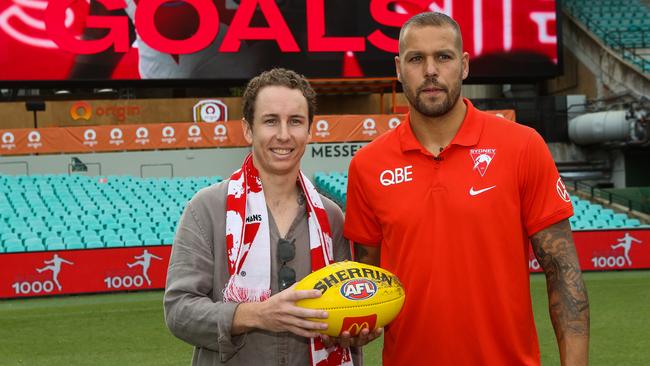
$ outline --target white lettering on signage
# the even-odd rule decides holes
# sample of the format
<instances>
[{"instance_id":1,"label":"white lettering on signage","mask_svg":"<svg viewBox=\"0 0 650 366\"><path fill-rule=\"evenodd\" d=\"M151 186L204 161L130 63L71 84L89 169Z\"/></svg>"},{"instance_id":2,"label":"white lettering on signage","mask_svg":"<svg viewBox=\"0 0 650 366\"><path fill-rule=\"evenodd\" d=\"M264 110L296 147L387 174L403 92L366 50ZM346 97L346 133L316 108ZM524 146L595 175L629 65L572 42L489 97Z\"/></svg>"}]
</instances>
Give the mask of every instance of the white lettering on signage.
<instances>
[{"instance_id":1,"label":"white lettering on signage","mask_svg":"<svg viewBox=\"0 0 650 366\"><path fill-rule=\"evenodd\" d=\"M609 256L607 257L600 256L596 257L592 257L592 261L594 268L604 269L607 268L623 268L626 264L626 258L623 256Z\"/></svg>"},{"instance_id":2,"label":"white lettering on signage","mask_svg":"<svg viewBox=\"0 0 650 366\"><path fill-rule=\"evenodd\" d=\"M401 168L396 168L392 170L385 170L381 173L380 178L380 183L385 186L388 186L405 182L409 182L413 180L412 175L412 165Z\"/></svg>"},{"instance_id":3,"label":"white lettering on signage","mask_svg":"<svg viewBox=\"0 0 650 366\"><path fill-rule=\"evenodd\" d=\"M503 42L504 50L510 51L512 47L512 0L503 0Z\"/></svg>"},{"instance_id":4,"label":"white lettering on signage","mask_svg":"<svg viewBox=\"0 0 650 366\"><path fill-rule=\"evenodd\" d=\"M133 288L138 288L144 286L144 278L140 275L130 276L120 276L106 277L104 280L107 289Z\"/></svg>"},{"instance_id":5,"label":"white lettering on signage","mask_svg":"<svg viewBox=\"0 0 650 366\"><path fill-rule=\"evenodd\" d=\"M474 41L474 48L475 56L481 55L483 46L483 40L482 9L482 0L473 0L473 19Z\"/></svg>"},{"instance_id":6,"label":"white lettering on signage","mask_svg":"<svg viewBox=\"0 0 650 366\"><path fill-rule=\"evenodd\" d=\"M556 14L553 12L531 12L530 17L536 24L538 28L538 39L540 43L545 44L557 44L557 37L550 35L549 30L549 23L556 20Z\"/></svg>"},{"instance_id":7,"label":"white lettering on signage","mask_svg":"<svg viewBox=\"0 0 650 366\"><path fill-rule=\"evenodd\" d=\"M22 282L16 282L12 284L15 294L19 295L20 294L24 295L33 294L49 293L53 291L54 287L54 283L49 280L44 281Z\"/></svg>"},{"instance_id":8,"label":"white lettering on signage","mask_svg":"<svg viewBox=\"0 0 650 366\"><path fill-rule=\"evenodd\" d=\"M529 261L529 270L540 270L541 267L537 259L535 258Z\"/></svg>"},{"instance_id":9,"label":"white lettering on signage","mask_svg":"<svg viewBox=\"0 0 650 366\"><path fill-rule=\"evenodd\" d=\"M444 0L443 5L444 3L443 7L441 7L437 4L434 2L430 3L429 9L434 12L440 12L445 14L451 17L453 17L452 10L452 0Z\"/></svg>"}]
</instances>

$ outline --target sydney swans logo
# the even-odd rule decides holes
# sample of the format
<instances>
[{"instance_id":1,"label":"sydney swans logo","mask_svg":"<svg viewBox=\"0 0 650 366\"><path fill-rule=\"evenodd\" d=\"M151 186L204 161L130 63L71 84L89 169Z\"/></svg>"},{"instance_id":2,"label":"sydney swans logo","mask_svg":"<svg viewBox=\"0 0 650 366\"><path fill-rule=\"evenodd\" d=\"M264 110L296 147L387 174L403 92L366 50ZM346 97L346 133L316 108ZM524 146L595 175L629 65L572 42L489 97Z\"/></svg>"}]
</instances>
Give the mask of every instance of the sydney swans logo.
<instances>
[{"instance_id":1,"label":"sydney swans logo","mask_svg":"<svg viewBox=\"0 0 650 366\"><path fill-rule=\"evenodd\" d=\"M488 168L492 162L496 153L496 149L471 149L470 153L473 163L473 170L478 171L482 177L486 174Z\"/></svg>"}]
</instances>

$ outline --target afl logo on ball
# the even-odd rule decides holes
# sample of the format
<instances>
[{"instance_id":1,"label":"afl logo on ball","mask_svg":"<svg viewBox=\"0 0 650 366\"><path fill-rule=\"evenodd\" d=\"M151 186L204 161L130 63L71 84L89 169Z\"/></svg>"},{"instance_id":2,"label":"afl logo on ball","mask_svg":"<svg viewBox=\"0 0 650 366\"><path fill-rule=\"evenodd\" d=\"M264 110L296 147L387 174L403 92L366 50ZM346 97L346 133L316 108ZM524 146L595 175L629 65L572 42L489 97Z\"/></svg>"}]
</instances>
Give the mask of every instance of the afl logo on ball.
<instances>
[{"instance_id":1,"label":"afl logo on ball","mask_svg":"<svg viewBox=\"0 0 650 366\"><path fill-rule=\"evenodd\" d=\"M376 284L372 281L367 279L354 279L347 282L341 287L340 291L342 296L348 299L353 300L363 300L371 298L377 292L377 288Z\"/></svg>"}]
</instances>

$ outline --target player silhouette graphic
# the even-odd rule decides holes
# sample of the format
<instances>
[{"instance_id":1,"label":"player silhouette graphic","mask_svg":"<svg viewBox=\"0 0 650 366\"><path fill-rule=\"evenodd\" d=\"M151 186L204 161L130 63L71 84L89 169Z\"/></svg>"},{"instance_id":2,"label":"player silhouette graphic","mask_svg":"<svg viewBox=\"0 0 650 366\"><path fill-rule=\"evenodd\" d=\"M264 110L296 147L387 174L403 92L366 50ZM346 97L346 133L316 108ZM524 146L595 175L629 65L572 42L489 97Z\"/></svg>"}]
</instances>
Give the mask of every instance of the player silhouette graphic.
<instances>
[{"instance_id":1,"label":"player silhouette graphic","mask_svg":"<svg viewBox=\"0 0 650 366\"><path fill-rule=\"evenodd\" d=\"M137 265L141 265L143 269L143 276L147 282L148 285L151 285L151 282L148 276L148 270L150 266L151 260L153 258L159 260L163 259L150 253L145 249L142 255L133 257L136 259L142 259L132 263L127 263L128 267L131 268Z\"/></svg>"}]
</instances>

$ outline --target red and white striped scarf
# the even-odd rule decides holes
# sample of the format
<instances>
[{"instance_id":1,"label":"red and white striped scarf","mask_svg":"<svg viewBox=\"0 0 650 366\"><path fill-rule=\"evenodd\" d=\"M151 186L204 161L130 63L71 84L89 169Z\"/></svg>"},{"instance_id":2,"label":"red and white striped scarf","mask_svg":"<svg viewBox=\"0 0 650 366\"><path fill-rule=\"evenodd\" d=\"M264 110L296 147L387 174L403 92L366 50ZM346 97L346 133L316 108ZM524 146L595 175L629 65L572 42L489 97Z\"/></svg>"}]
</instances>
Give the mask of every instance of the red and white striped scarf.
<instances>
[{"instance_id":1,"label":"red and white striped scarf","mask_svg":"<svg viewBox=\"0 0 650 366\"><path fill-rule=\"evenodd\" d=\"M230 277L225 289L223 298L224 302L261 302L271 297L270 278L271 257L269 223L266 204L259 174L253 163L252 155L250 154L245 158L242 168L233 173L228 184L228 193L226 205L226 238ZM318 192L304 174L300 171L298 181L306 199L309 229L311 260L311 270L315 271L333 262L333 247L331 232L326 212ZM312 366L352 365L350 349L337 346L325 348L320 338L312 338L310 346ZM239 274L245 272L245 277Z\"/></svg>"}]
</instances>

